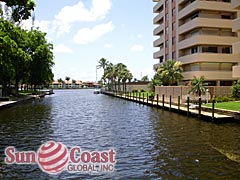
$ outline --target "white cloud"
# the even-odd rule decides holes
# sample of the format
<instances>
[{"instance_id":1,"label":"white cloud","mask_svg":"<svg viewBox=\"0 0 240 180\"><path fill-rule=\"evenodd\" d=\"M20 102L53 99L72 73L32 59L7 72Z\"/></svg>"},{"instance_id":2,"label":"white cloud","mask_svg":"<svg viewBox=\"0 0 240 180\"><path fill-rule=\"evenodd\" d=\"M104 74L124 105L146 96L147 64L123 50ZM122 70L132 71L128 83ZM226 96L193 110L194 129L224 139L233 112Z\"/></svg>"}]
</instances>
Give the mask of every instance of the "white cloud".
<instances>
[{"instance_id":1,"label":"white cloud","mask_svg":"<svg viewBox=\"0 0 240 180\"><path fill-rule=\"evenodd\" d=\"M78 44L87 44L95 41L101 37L109 32L113 31L114 27L115 26L111 23L113 22L107 22L109 23L97 25L95 26L91 29L87 28L83 28L79 30L75 36L74 35L73 41Z\"/></svg>"},{"instance_id":2,"label":"white cloud","mask_svg":"<svg viewBox=\"0 0 240 180\"><path fill-rule=\"evenodd\" d=\"M104 18L111 8L111 0L92 0L92 7L89 9L87 9L83 3L84 2L79 1L78 4L71 6L65 6L55 17L55 19L64 23L83 22L89 22L96 21L96 20Z\"/></svg>"},{"instance_id":3,"label":"white cloud","mask_svg":"<svg viewBox=\"0 0 240 180\"><path fill-rule=\"evenodd\" d=\"M144 50L144 46L137 44L136 44L131 47L131 51L138 52L140 52Z\"/></svg>"},{"instance_id":4,"label":"white cloud","mask_svg":"<svg viewBox=\"0 0 240 180\"><path fill-rule=\"evenodd\" d=\"M112 48L114 46L112 44L108 43L103 45L105 46L103 47L108 48Z\"/></svg>"},{"instance_id":5,"label":"white cloud","mask_svg":"<svg viewBox=\"0 0 240 180\"><path fill-rule=\"evenodd\" d=\"M59 44L55 46L54 47L54 53L72 53L73 52L72 49L71 49L65 45L63 44Z\"/></svg>"}]
</instances>

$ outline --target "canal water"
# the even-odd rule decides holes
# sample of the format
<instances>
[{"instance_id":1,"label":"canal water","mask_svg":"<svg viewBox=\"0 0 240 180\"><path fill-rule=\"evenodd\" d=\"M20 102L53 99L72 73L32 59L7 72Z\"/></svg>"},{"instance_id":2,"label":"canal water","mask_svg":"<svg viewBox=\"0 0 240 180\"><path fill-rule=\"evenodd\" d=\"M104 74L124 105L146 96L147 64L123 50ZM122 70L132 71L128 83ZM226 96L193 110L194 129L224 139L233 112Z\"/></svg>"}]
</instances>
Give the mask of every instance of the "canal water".
<instances>
[{"instance_id":1,"label":"canal water","mask_svg":"<svg viewBox=\"0 0 240 180\"><path fill-rule=\"evenodd\" d=\"M240 124L213 124L173 113L100 94L98 95L93 94L93 90L55 90L55 94L47 97L40 101L35 101L0 111L0 179L240 179ZM114 147L117 153L116 158L117 162L115 171L111 173L70 173L65 171L57 175L50 175L41 171L37 165L7 165L3 162L5 157L4 151L7 146L15 146L18 151L37 151L41 144L50 140L53 140L57 142L61 142L68 147L79 146L86 150L98 150L102 151Z\"/></svg>"}]
</instances>

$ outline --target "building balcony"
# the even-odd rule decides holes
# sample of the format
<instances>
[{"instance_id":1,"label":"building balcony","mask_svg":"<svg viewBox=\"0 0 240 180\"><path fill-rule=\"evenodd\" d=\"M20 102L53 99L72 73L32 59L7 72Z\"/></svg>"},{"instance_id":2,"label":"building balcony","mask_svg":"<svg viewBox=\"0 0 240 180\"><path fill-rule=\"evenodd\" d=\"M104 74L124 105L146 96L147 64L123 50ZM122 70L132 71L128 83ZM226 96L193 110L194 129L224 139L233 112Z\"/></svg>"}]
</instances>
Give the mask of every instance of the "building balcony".
<instances>
[{"instance_id":1,"label":"building balcony","mask_svg":"<svg viewBox=\"0 0 240 180\"><path fill-rule=\"evenodd\" d=\"M194 46L199 45L223 45L230 46L234 43L235 43L239 41L239 38L235 37L224 36L220 36L204 35L196 35L186 39L179 42L178 47L179 49L183 49Z\"/></svg>"},{"instance_id":2,"label":"building balcony","mask_svg":"<svg viewBox=\"0 0 240 180\"><path fill-rule=\"evenodd\" d=\"M225 12L226 11L230 12L234 12L233 7L232 9L231 3L224 2L210 1L196 1L194 2L182 9L179 13L179 19L181 19L193 12L197 10L201 10L202 9L212 11L221 11Z\"/></svg>"},{"instance_id":3,"label":"building balcony","mask_svg":"<svg viewBox=\"0 0 240 180\"><path fill-rule=\"evenodd\" d=\"M205 78L205 80L233 80L232 73L232 71L190 71L188 72L184 72L182 73L183 77L183 80L193 80L195 75L198 78L202 76L206 77Z\"/></svg>"},{"instance_id":4,"label":"building balcony","mask_svg":"<svg viewBox=\"0 0 240 180\"><path fill-rule=\"evenodd\" d=\"M240 1L238 0L231 0L231 4L234 9L240 9Z\"/></svg>"},{"instance_id":5,"label":"building balcony","mask_svg":"<svg viewBox=\"0 0 240 180\"><path fill-rule=\"evenodd\" d=\"M159 37L161 38L156 39L153 44L154 44L154 47L160 47L160 45L164 43L164 38L163 34Z\"/></svg>"},{"instance_id":6,"label":"building balcony","mask_svg":"<svg viewBox=\"0 0 240 180\"><path fill-rule=\"evenodd\" d=\"M229 54L211 53L194 53L196 54L192 54L180 57L181 58L177 58L179 59L177 60L182 62L182 64L186 64L202 62L208 62L229 63L239 63L240 61L240 54Z\"/></svg>"},{"instance_id":7,"label":"building balcony","mask_svg":"<svg viewBox=\"0 0 240 180\"><path fill-rule=\"evenodd\" d=\"M218 19L202 18L198 17L184 24L179 27L179 34L182 34L196 28L201 27L206 27L223 28L231 28L232 24L232 22L231 20L223 19Z\"/></svg>"},{"instance_id":8,"label":"building balcony","mask_svg":"<svg viewBox=\"0 0 240 180\"><path fill-rule=\"evenodd\" d=\"M240 65L236 66L233 66L232 69L232 77L234 78L238 78L239 80L240 76Z\"/></svg>"},{"instance_id":9,"label":"building balcony","mask_svg":"<svg viewBox=\"0 0 240 180\"><path fill-rule=\"evenodd\" d=\"M153 7L153 11L154 13L158 13L161 7L162 5L163 7L164 0L159 0L161 1L157 0L153 1L158 3Z\"/></svg>"},{"instance_id":10,"label":"building balcony","mask_svg":"<svg viewBox=\"0 0 240 180\"><path fill-rule=\"evenodd\" d=\"M240 31L240 18L233 20L232 23L232 28L234 32Z\"/></svg>"},{"instance_id":11,"label":"building balcony","mask_svg":"<svg viewBox=\"0 0 240 180\"><path fill-rule=\"evenodd\" d=\"M233 54L240 54L240 41L232 44L234 45L232 46L233 48ZM240 57L239 60L240 62Z\"/></svg>"},{"instance_id":12,"label":"building balcony","mask_svg":"<svg viewBox=\"0 0 240 180\"><path fill-rule=\"evenodd\" d=\"M164 23L160 24L162 25L157 26L154 30L154 32L153 32L155 36L159 35L164 29Z\"/></svg>"},{"instance_id":13,"label":"building balcony","mask_svg":"<svg viewBox=\"0 0 240 180\"><path fill-rule=\"evenodd\" d=\"M160 20L163 19L164 15L164 11L160 12L155 18L154 16L153 23L156 24L160 24Z\"/></svg>"},{"instance_id":14,"label":"building balcony","mask_svg":"<svg viewBox=\"0 0 240 180\"><path fill-rule=\"evenodd\" d=\"M165 52L164 53L164 48L160 49L159 51L155 52L153 56L154 56L154 59L158 59L163 56L164 56Z\"/></svg>"}]
</instances>

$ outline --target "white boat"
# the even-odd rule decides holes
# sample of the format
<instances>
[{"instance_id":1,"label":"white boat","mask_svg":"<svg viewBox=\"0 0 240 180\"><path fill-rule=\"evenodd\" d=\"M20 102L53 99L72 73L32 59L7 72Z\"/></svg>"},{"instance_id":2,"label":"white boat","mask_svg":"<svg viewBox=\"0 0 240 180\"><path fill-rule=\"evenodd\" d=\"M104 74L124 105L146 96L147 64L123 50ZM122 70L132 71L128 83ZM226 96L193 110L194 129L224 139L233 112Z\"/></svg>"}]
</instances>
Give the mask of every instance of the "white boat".
<instances>
[{"instance_id":1,"label":"white boat","mask_svg":"<svg viewBox=\"0 0 240 180\"><path fill-rule=\"evenodd\" d=\"M100 89L95 89L94 92L94 94L99 94L100 93Z\"/></svg>"}]
</instances>

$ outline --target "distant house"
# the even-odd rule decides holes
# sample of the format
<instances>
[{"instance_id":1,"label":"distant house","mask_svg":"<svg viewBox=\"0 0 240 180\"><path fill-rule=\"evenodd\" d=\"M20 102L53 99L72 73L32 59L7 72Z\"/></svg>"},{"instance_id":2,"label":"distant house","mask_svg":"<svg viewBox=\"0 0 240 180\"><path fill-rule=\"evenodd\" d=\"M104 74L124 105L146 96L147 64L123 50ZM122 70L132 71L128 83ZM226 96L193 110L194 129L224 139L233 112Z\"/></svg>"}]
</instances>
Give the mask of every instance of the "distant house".
<instances>
[{"instance_id":1,"label":"distant house","mask_svg":"<svg viewBox=\"0 0 240 180\"><path fill-rule=\"evenodd\" d=\"M66 81L66 80L62 82L57 82L59 81L55 80L54 81L50 86L51 88L56 89L78 89L83 87L83 84L81 80L76 80L74 83L72 80Z\"/></svg>"}]
</instances>

